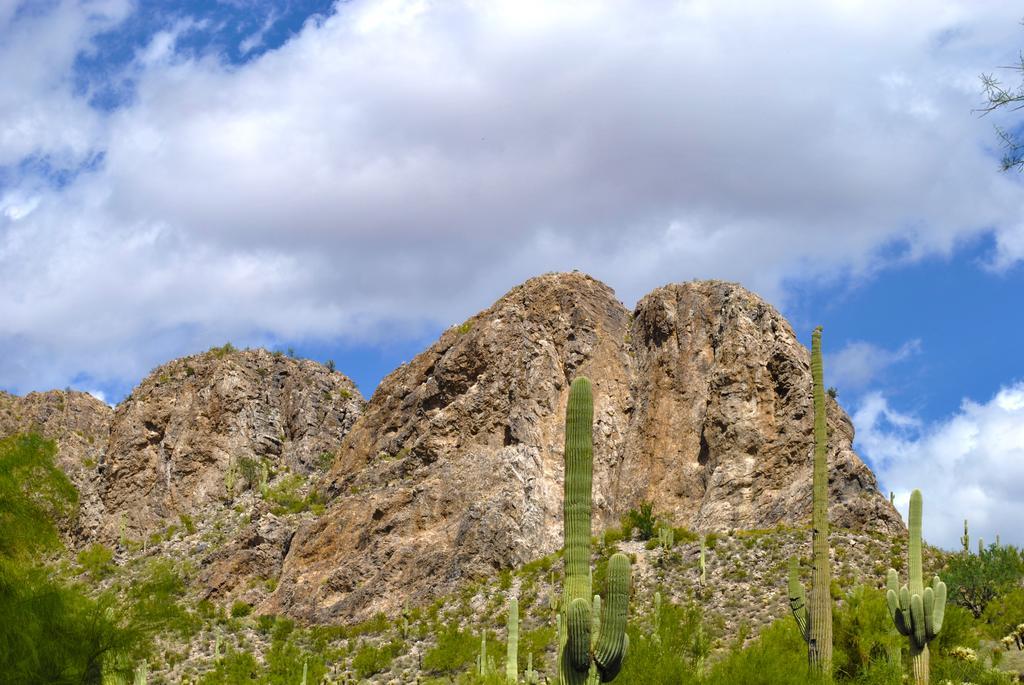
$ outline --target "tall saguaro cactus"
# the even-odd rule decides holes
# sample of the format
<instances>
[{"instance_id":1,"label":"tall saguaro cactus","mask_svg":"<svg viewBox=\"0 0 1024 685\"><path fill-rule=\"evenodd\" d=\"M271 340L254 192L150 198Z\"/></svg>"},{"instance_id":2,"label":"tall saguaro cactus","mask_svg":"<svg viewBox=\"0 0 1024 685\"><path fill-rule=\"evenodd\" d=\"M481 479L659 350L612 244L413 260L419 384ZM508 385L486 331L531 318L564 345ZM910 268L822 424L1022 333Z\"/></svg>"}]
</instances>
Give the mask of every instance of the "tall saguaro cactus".
<instances>
[{"instance_id":1,"label":"tall saguaro cactus","mask_svg":"<svg viewBox=\"0 0 1024 685\"><path fill-rule=\"evenodd\" d=\"M518 601L516 597L512 597L509 601L507 623L507 637L508 643L507 647L506 676L507 682L512 683L518 683L518 662L517 658L518 652L519 619L518 610Z\"/></svg>"},{"instance_id":2,"label":"tall saguaro cactus","mask_svg":"<svg viewBox=\"0 0 1024 685\"><path fill-rule=\"evenodd\" d=\"M914 490L910 500L909 523L909 585L900 586L897 570L889 569L887 579L887 599L889 611L898 631L909 638L912 670L915 685L929 685L929 656L928 643L936 637L941 630L946 600L946 586L937 575L932 580L931 587L923 587L922 570L921 538L922 498L920 490Z\"/></svg>"},{"instance_id":3,"label":"tall saguaro cactus","mask_svg":"<svg viewBox=\"0 0 1024 685\"><path fill-rule=\"evenodd\" d=\"M812 334L812 370L814 417L814 439L812 541L813 567L810 606L806 603L804 591L797 578L795 559L790 563L789 598L792 611L808 647L809 664L812 670L830 677L832 654L832 631L831 574L829 550L827 436L821 343L822 328L818 326Z\"/></svg>"},{"instance_id":4,"label":"tall saguaro cactus","mask_svg":"<svg viewBox=\"0 0 1024 685\"><path fill-rule=\"evenodd\" d=\"M968 529L968 519L964 518L964 533L960 539L963 549L964 557L969 556L970 552L969 544L970 540Z\"/></svg>"},{"instance_id":5,"label":"tall saguaro cactus","mask_svg":"<svg viewBox=\"0 0 1024 685\"><path fill-rule=\"evenodd\" d=\"M595 609L601 604L593 601L591 577L591 525L593 454L592 440L593 404L590 380L579 376L572 384L566 414L564 499L563 504L564 548L564 578L562 611L565 636L559 645L560 685L595 685L601 682L611 682L619 672L628 644L628 639L625 633L631 578L630 561L623 553L615 553L608 562L606 603L603 612Z\"/></svg>"}]
</instances>

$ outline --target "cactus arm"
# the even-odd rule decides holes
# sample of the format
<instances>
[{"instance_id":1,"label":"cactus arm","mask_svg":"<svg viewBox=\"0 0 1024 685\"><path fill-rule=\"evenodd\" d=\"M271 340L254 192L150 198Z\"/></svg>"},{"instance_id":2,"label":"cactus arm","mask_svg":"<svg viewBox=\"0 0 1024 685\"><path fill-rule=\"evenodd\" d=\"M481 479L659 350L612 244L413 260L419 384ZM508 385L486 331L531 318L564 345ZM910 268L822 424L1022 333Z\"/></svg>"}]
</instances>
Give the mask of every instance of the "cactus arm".
<instances>
[{"instance_id":1,"label":"cactus arm","mask_svg":"<svg viewBox=\"0 0 1024 685\"><path fill-rule=\"evenodd\" d=\"M806 643L809 637L808 628L808 613L804 588L799 580L798 573L798 562L795 556L790 558L788 590L790 608L802 637Z\"/></svg>"},{"instance_id":2,"label":"cactus arm","mask_svg":"<svg viewBox=\"0 0 1024 685\"><path fill-rule=\"evenodd\" d=\"M610 682L619 671L626 647L626 626L631 580L630 560L623 553L615 553L608 562L608 598L607 607L602 620L599 640L595 651L594 658L603 682Z\"/></svg>"},{"instance_id":3,"label":"cactus arm","mask_svg":"<svg viewBox=\"0 0 1024 685\"><path fill-rule=\"evenodd\" d=\"M574 670L586 672L590 665L591 637L592 622L591 615L591 604L582 598L575 598L570 605L568 612L566 650L569 656L569 662Z\"/></svg>"},{"instance_id":4,"label":"cactus arm","mask_svg":"<svg viewBox=\"0 0 1024 685\"><path fill-rule=\"evenodd\" d=\"M931 583L934 590L934 604L931 619L931 623L927 628L929 639L933 639L941 631L946 603L946 595L947 591L946 584L936 575Z\"/></svg>"},{"instance_id":5,"label":"cactus arm","mask_svg":"<svg viewBox=\"0 0 1024 685\"><path fill-rule=\"evenodd\" d=\"M911 596L911 605L910 609L912 633L914 641L920 646L927 643L925 627L926 621L924 607L924 601L922 595L915 594Z\"/></svg>"}]
</instances>

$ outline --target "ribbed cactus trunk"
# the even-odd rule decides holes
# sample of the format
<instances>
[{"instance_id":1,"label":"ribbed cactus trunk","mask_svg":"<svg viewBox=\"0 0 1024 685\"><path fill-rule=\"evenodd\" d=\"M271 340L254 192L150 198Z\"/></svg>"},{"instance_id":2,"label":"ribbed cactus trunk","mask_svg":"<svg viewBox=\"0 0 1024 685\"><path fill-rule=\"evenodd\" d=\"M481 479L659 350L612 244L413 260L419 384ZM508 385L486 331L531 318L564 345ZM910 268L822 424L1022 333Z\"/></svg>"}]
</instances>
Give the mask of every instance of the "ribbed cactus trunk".
<instances>
[{"instance_id":1,"label":"ribbed cactus trunk","mask_svg":"<svg viewBox=\"0 0 1024 685\"><path fill-rule=\"evenodd\" d=\"M518 683L518 663L517 659L518 651L519 620L518 609L518 602L516 597L512 597L509 602L507 625L507 635L508 641L506 667L506 678L509 683Z\"/></svg>"},{"instance_id":2,"label":"ribbed cactus trunk","mask_svg":"<svg viewBox=\"0 0 1024 685\"><path fill-rule=\"evenodd\" d=\"M567 409L565 443L565 466L563 512L565 574L563 588L563 608L568 609L573 600L582 598L589 603L592 598L590 565L591 543L592 473L592 433L593 407L590 383L587 378L577 378L572 385Z\"/></svg>"},{"instance_id":3,"label":"ribbed cactus trunk","mask_svg":"<svg viewBox=\"0 0 1024 685\"><path fill-rule=\"evenodd\" d=\"M812 333L812 367L815 441L813 475L813 538L812 542L813 560L813 578L811 592L810 617L809 662L812 668L828 676L831 672L832 650L832 603L830 591L831 577L829 546L827 436L821 343L821 326Z\"/></svg>"},{"instance_id":4,"label":"ribbed cactus trunk","mask_svg":"<svg viewBox=\"0 0 1024 685\"><path fill-rule=\"evenodd\" d=\"M613 554L608 563L608 585L604 610L592 594L590 559L593 455L592 439L593 405L591 386L588 379L579 376L572 384L566 413L564 490L563 511L565 572L561 623L565 637L559 640L559 681L561 685L593 685L599 682L611 682L618 673L629 642L625 632L631 579L629 559L621 553Z\"/></svg>"},{"instance_id":5,"label":"ribbed cactus trunk","mask_svg":"<svg viewBox=\"0 0 1024 685\"><path fill-rule=\"evenodd\" d=\"M821 326L812 333L812 371L814 418L814 434L812 544L813 568L809 607L805 599L804 590L798 579L798 569L795 558L791 563L789 579L789 598L791 609L808 647L808 659L811 670L831 680L832 645L832 622L831 575L829 548L827 438L821 345Z\"/></svg>"},{"instance_id":6,"label":"ribbed cactus trunk","mask_svg":"<svg viewBox=\"0 0 1024 685\"><path fill-rule=\"evenodd\" d=\"M911 497L909 509L909 556L908 560L909 582L908 586L911 598L924 595L922 555L922 539L921 534L923 502L919 491L915 490ZM910 641L910 652L913 680L916 685L928 685L930 673L928 643L923 639L919 640L912 637ZM915 601L911 599L912 607ZM923 616L923 605L921 613Z\"/></svg>"}]
</instances>

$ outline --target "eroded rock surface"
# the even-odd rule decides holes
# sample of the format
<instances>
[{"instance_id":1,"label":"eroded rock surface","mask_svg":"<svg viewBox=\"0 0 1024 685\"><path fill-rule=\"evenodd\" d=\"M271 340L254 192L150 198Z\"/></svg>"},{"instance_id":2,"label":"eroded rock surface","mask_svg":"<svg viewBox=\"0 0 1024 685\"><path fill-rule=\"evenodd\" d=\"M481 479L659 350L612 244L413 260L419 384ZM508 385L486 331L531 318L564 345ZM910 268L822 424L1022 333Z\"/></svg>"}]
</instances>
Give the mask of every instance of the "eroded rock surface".
<instances>
[{"instance_id":1,"label":"eroded rock surface","mask_svg":"<svg viewBox=\"0 0 1024 685\"><path fill-rule=\"evenodd\" d=\"M266 465L272 477L286 471L307 475L328 463L365 403L350 379L311 360L299 360L261 350L215 349L203 354L182 358L157 368L115 409L103 471L102 499L108 513L107 534L120 534L121 523L129 536L142 536L177 522L182 513L193 518L207 515L210 507L224 507L256 484L246 482L246 467Z\"/></svg>"},{"instance_id":2,"label":"eroded rock surface","mask_svg":"<svg viewBox=\"0 0 1024 685\"><path fill-rule=\"evenodd\" d=\"M738 285L714 281L670 285L650 293L631 314L608 287L584 274L542 275L512 290L489 309L443 334L437 343L384 380L339 448L339 458L322 486L332 502L326 514L298 529L284 563L281 583L263 609L286 612L310 620L356 620L453 590L458 582L556 550L561 540L563 416L570 381L578 373L592 378L595 397L595 530L617 521L621 513L646 499L674 523L704 531L803 523L810 517L812 422L809 353L775 309ZM898 532L903 529L898 514L878 491L874 476L852 450L852 425L840 406L829 400L832 519L837 526Z\"/></svg>"}]
</instances>

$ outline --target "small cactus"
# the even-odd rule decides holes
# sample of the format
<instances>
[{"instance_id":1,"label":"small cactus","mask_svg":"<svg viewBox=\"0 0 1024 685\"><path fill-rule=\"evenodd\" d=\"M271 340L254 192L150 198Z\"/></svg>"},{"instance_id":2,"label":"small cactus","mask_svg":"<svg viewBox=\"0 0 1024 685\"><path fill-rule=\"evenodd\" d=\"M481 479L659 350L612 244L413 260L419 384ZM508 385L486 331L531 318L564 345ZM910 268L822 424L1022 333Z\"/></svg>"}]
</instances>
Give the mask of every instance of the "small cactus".
<instances>
[{"instance_id":1,"label":"small cactus","mask_svg":"<svg viewBox=\"0 0 1024 685\"><path fill-rule=\"evenodd\" d=\"M148 667L146 662L142 662L135 670L134 675L134 685L147 685Z\"/></svg>"},{"instance_id":2,"label":"small cactus","mask_svg":"<svg viewBox=\"0 0 1024 685\"><path fill-rule=\"evenodd\" d=\"M674 529L670 527L661 527L658 532L659 534L659 544L663 550L669 551L674 545Z\"/></svg>"},{"instance_id":3,"label":"small cactus","mask_svg":"<svg viewBox=\"0 0 1024 685\"><path fill-rule=\"evenodd\" d=\"M540 677L538 672L533 669L532 653L528 654L527 668L525 672L525 681L526 685L540 685Z\"/></svg>"},{"instance_id":4,"label":"small cactus","mask_svg":"<svg viewBox=\"0 0 1024 685\"><path fill-rule=\"evenodd\" d=\"M661 640L660 630L661 624L661 619L662 597L660 592L656 592L654 596L654 616L652 636L652 642L656 645L661 645Z\"/></svg>"},{"instance_id":5,"label":"small cactus","mask_svg":"<svg viewBox=\"0 0 1024 685\"><path fill-rule=\"evenodd\" d=\"M518 682L518 644L519 626L518 601L516 597L512 597L509 601L507 623L507 636L508 642L507 647L506 678L508 682L513 684Z\"/></svg>"},{"instance_id":6,"label":"small cactus","mask_svg":"<svg viewBox=\"0 0 1024 685\"><path fill-rule=\"evenodd\" d=\"M229 463L228 468L224 475L224 483L226 491L226 496L229 501L233 501L234 497L234 492L238 479L238 466L233 457Z\"/></svg>"},{"instance_id":7,"label":"small cactus","mask_svg":"<svg viewBox=\"0 0 1024 685\"><path fill-rule=\"evenodd\" d=\"M269 467L266 461L260 461L260 471L258 487L262 497L267 500L269 493L269 489L268 485L269 477Z\"/></svg>"},{"instance_id":8,"label":"small cactus","mask_svg":"<svg viewBox=\"0 0 1024 685\"><path fill-rule=\"evenodd\" d=\"M699 586L703 588L707 586L706 565L706 549L705 536L701 535L700 540L699 563L699 569L700 573L699 580Z\"/></svg>"},{"instance_id":9,"label":"small cactus","mask_svg":"<svg viewBox=\"0 0 1024 685\"><path fill-rule=\"evenodd\" d=\"M477 674L483 676L490 674L486 645L486 630L483 630L481 637L481 648L477 660Z\"/></svg>"}]
</instances>

